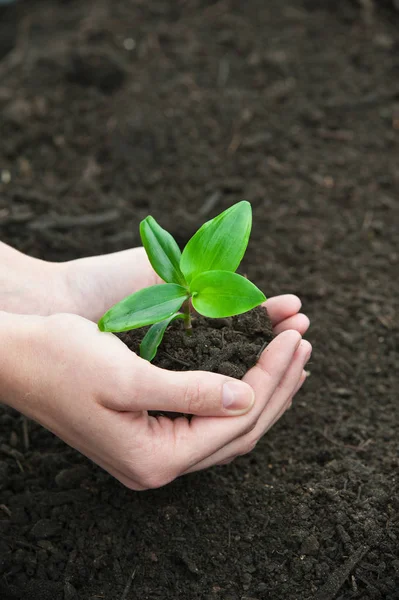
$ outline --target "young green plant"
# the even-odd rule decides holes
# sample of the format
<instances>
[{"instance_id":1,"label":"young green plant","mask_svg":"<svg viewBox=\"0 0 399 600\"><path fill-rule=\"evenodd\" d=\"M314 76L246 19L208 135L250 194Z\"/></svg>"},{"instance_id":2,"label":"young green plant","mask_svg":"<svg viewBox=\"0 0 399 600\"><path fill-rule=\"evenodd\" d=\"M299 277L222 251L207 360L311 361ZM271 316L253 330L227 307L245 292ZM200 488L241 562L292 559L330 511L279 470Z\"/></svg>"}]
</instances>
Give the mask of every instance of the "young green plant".
<instances>
[{"instance_id":1,"label":"young green plant","mask_svg":"<svg viewBox=\"0 0 399 600\"><path fill-rule=\"evenodd\" d=\"M150 361L154 358L169 324L176 319L183 319L187 333L192 334L191 306L201 315L211 318L222 318L240 314L248 311L265 301L265 296L253 283L235 272L239 265L247 248L252 224L252 213L250 203L243 201L234 205L213 219L205 223L188 242L182 253L173 237L157 223L153 217L149 216L140 223L140 231L141 239L153 269L165 283L152 286L141 290L127 297L108 310L99 321L98 326L101 331L112 332L120 332L151 325L140 346L140 356Z\"/></svg>"}]
</instances>

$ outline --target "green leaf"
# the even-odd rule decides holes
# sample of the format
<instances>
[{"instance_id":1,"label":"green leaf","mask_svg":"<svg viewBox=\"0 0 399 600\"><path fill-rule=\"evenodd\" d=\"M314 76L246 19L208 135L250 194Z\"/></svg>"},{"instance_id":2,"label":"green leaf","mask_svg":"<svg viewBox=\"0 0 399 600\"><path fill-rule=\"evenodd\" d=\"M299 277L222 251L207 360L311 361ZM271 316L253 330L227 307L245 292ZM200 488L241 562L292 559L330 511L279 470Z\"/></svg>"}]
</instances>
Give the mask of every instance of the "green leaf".
<instances>
[{"instance_id":1,"label":"green leaf","mask_svg":"<svg viewBox=\"0 0 399 600\"><path fill-rule=\"evenodd\" d=\"M187 285L185 279L180 269L181 252L177 244L172 235L162 228L153 217L149 216L140 223L140 234L142 242L154 271L167 283L175 283L183 286Z\"/></svg>"},{"instance_id":2,"label":"green leaf","mask_svg":"<svg viewBox=\"0 0 399 600\"><path fill-rule=\"evenodd\" d=\"M245 201L241 201L202 226L189 241L183 251L180 263L180 267L186 279L189 283L200 273L213 270L236 271L242 259L248 244L252 223L252 214L251 205Z\"/></svg>"},{"instance_id":3,"label":"green leaf","mask_svg":"<svg viewBox=\"0 0 399 600\"><path fill-rule=\"evenodd\" d=\"M159 322L169 317L174 313L179 310L182 304L189 296L189 292L184 288L175 284L159 284L141 290L127 297L108 310L99 321L98 326L101 331L114 332L119 332L142 327L148 325Z\"/></svg>"},{"instance_id":4,"label":"green leaf","mask_svg":"<svg viewBox=\"0 0 399 600\"><path fill-rule=\"evenodd\" d=\"M266 300L264 294L252 283L240 275L227 271L210 271L201 274L192 281L190 288L193 295L192 299L192 303L195 309L201 314L207 317L216 318L221 318L236 315L246 312L259 305Z\"/></svg>"},{"instance_id":5,"label":"green leaf","mask_svg":"<svg viewBox=\"0 0 399 600\"><path fill-rule=\"evenodd\" d=\"M140 345L140 355L142 358L151 362L155 356L167 328L172 321L178 318L184 318L183 313L176 313L164 320L151 326L144 337Z\"/></svg>"}]
</instances>

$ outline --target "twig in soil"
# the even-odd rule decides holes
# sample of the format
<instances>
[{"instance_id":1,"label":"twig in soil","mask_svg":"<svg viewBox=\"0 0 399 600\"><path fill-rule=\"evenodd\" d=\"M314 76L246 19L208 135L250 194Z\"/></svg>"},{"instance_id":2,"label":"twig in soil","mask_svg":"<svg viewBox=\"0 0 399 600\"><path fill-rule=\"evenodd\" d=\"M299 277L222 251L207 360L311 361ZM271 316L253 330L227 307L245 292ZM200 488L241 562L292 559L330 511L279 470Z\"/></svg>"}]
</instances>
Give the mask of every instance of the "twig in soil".
<instances>
[{"instance_id":1,"label":"twig in soil","mask_svg":"<svg viewBox=\"0 0 399 600\"><path fill-rule=\"evenodd\" d=\"M258 353L256 359L257 357L257 361L258 361L266 347L267 347L269 342L264 342Z\"/></svg>"},{"instance_id":2,"label":"twig in soil","mask_svg":"<svg viewBox=\"0 0 399 600\"><path fill-rule=\"evenodd\" d=\"M29 228L35 230L43 230L51 228L89 227L93 227L110 223L119 219L121 215L119 210L115 209L111 209L102 213L77 215L57 215L38 218L29 224Z\"/></svg>"},{"instance_id":3,"label":"twig in soil","mask_svg":"<svg viewBox=\"0 0 399 600\"><path fill-rule=\"evenodd\" d=\"M241 144L242 140L240 136L237 132L233 134L233 135L229 145L227 149L227 153L230 154L234 154Z\"/></svg>"},{"instance_id":4,"label":"twig in soil","mask_svg":"<svg viewBox=\"0 0 399 600\"><path fill-rule=\"evenodd\" d=\"M373 21L375 5L374 7L374 0L358 0L359 3L362 10L364 23L365 22L367 25L371 25Z\"/></svg>"},{"instance_id":5,"label":"twig in soil","mask_svg":"<svg viewBox=\"0 0 399 600\"><path fill-rule=\"evenodd\" d=\"M354 133L352 131L342 130L330 130L322 128L317 131L319 136L323 139L330 140L334 140L346 142L352 141L354 137Z\"/></svg>"},{"instance_id":6,"label":"twig in soil","mask_svg":"<svg viewBox=\"0 0 399 600\"><path fill-rule=\"evenodd\" d=\"M136 574L136 568L134 568L134 569L129 577L123 593L121 597L121 600L126 600L127 597L130 590L131 586Z\"/></svg>"},{"instance_id":7,"label":"twig in soil","mask_svg":"<svg viewBox=\"0 0 399 600\"><path fill-rule=\"evenodd\" d=\"M334 439L329 436L324 432L320 430L317 430L327 441L337 446L349 449L358 452L366 451L365 450L367 447L373 440L370 438L357 446L352 445L348 444L345 444Z\"/></svg>"},{"instance_id":8,"label":"twig in soil","mask_svg":"<svg viewBox=\"0 0 399 600\"><path fill-rule=\"evenodd\" d=\"M29 423L27 418L23 414L22 419L22 428L23 440L25 451L28 451L30 446L29 431Z\"/></svg>"},{"instance_id":9,"label":"twig in soil","mask_svg":"<svg viewBox=\"0 0 399 600\"><path fill-rule=\"evenodd\" d=\"M18 450L9 448L6 444L1 444L0 447L0 452L14 459L16 462L21 472L23 473L25 472L23 467L20 461L23 460L24 456Z\"/></svg>"},{"instance_id":10,"label":"twig in soil","mask_svg":"<svg viewBox=\"0 0 399 600\"><path fill-rule=\"evenodd\" d=\"M164 353L167 357L176 362L180 364L189 368L191 367L190 363L187 362L172 355L165 351L164 352Z\"/></svg>"},{"instance_id":11,"label":"twig in soil","mask_svg":"<svg viewBox=\"0 0 399 600\"><path fill-rule=\"evenodd\" d=\"M318 591L313 600L333 600L348 578L353 570L366 554L370 550L370 546L360 546L353 554L344 564L336 569L330 576L325 584Z\"/></svg>"},{"instance_id":12,"label":"twig in soil","mask_svg":"<svg viewBox=\"0 0 399 600\"><path fill-rule=\"evenodd\" d=\"M360 108L365 107L365 108L395 99L398 93L398 89L393 91L379 93L373 92L362 97L356 99L344 101L333 99L325 103L322 107L323 109L330 110L338 109L340 110L345 109Z\"/></svg>"},{"instance_id":13,"label":"twig in soil","mask_svg":"<svg viewBox=\"0 0 399 600\"><path fill-rule=\"evenodd\" d=\"M197 215L202 217L206 216L212 211L219 201L221 197L221 195L219 191L215 191L207 198L198 211Z\"/></svg>"},{"instance_id":14,"label":"twig in soil","mask_svg":"<svg viewBox=\"0 0 399 600\"><path fill-rule=\"evenodd\" d=\"M17 187L12 190L11 194L12 198L17 200L21 200L25 202L32 202L35 204L44 204L46 207L55 203L54 196L46 195L41 192L37 190L32 190L21 187Z\"/></svg>"},{"instance_id":15,"label":"twig in soil","mask_svg":"<svg viewBox=\"0 0 399 600\"><path fill-rule=\"evenodd\" d=\"M31 25L31 18L26 16L22 21L18 30L16 42L14 49L6 55L0 64L0 79L4 77L10 71L24 63L29 47L29 33Z\"/></svg>"},{"instance_id":16,"label":"twig in soil","mask_svg":"<svg viewBox=\"0 0 399 600\"><path fill-rule=\"evenodd\" d=\"M31 221L34 216L33 212L28 210L20 213L13 214L9 214L9 212L6 208L0 211L0 225L5 225L17 223L22 223Z\"/></svg>"},{"instance_id":17,"label":"twig in soil","mask_svg":"<svg viewBox=\"0 0 399 600\"><path fill-rule=\"evenodd\" d=\"M29 543L23 540L14 540L14 544L19 547L28 549L36 551L41 547L31 543Z\"/></svg>"},{"instance_id":18,"label":"twig in soil","mask_svg":"<svg viewBox=\"0 0 399 600\"><path fill-rule=\"evenodd\" d=\"M351 579L352 589L355 595L356 594L357 596L358 592L358 588L355 577L352 574Z\"/></svg>"},{"instance_id":19,"label":"twig in soil","mask_svg":"<svg viewBox=\"0 0 399 600\"><path fill-rule=\"evenodd\" d=\"M225 346L225 333L223 329L221 331L221 335L222 347L221 349L223 350Z\"/></svg>"},{"instance_id":20,"label":"twig in soil","mask_svg":"<svg viewBox=\"0 0 399 600\"><path fill-rule=\"evenodd\" d=\"M230 71L230 64L227 58L225 57L220 60L219 65L218 75L217 82L218 87L224 87L226 84L228 80Z\"/></svg>"},{"instance_id":21,"label":"twig in soil","mask_svg":"<svg viewBox=\"0 0 399 600\"><path fill-rule=\"evenodd\" d=\"M0 510L2 510L4 512L11 518L12 514L9 508L4 504L0 504Z\"/></svg>"}]
</instances>

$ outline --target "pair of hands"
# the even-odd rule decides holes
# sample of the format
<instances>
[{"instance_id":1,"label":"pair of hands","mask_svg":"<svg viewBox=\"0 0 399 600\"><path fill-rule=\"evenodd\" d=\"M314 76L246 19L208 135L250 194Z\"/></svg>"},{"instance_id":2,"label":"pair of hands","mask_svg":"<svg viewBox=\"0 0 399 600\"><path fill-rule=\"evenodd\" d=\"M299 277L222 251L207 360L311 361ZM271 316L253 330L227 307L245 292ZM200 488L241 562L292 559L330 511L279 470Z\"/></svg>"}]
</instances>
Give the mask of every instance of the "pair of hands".
<instances>
[{"instance_id":1,"label":"pair of hands","mask_svg":"<svg viewBox=\"0 0 399 600\"><path fill-rule=\"evenodd\" d=\"M301 304L297 297L288 295L271 298L265 303L277 336L263 353L257 365L249 371L241 382L218 374L203 372L171 372L158 368L135 355L114 334L100 333L95 322L111 305L130 293L159 281L141 248L104 256L82 259L58 265L40 262L44 281L48 281L47 293L49 310L43 305L32 310L49 316L1 314L2 323L10 323L10 329L2 327L9 350L5 370L8 375L3 383L4 401L40 423L109 472L126 486L136 490L160 487L181 475L216 465L224 464L252 450L258 441L283 414L306 378L304 367L310 356L312 346L302 338L310 321L299 312ZM185 418L151 417L148 410L180 412L196 415L189 421ZM19 310L14 301L14 312L26 313L26 305Z\"/></svg>"}]
</instances>

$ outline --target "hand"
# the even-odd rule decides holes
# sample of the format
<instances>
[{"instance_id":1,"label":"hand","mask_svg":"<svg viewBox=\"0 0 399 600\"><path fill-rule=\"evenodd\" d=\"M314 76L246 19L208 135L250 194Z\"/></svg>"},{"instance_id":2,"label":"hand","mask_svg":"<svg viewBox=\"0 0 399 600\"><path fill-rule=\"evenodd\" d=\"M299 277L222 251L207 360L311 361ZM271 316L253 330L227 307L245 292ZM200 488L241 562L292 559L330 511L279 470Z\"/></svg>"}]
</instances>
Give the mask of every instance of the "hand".
<instances>
[{"instance_id":1,"label":"hand","mask_svg":"<svg viewBox=\"0 0 399 600\"><path fill-rule=\"evenodd\" d=\"M157 368L134 354L114 335L101 333L95 324L83 318L69 314L46 317L10 315L0 314L2 339L8 351L0 357L1 399L40 423L101 466L128 487L137 490L158 487L185 473L226 461L251 449L259 438L284 412L303 379L303 368L311 347L296 331L283 331L265 350L258 364L246 374L245 383L218 374L199 372L171 372ZM149 409L196 414L190 422L184 418L173 420L163 417L156 418L148 415ZM232 385L227 395L229 399L235 394L236 404L230 404L231 413L222 406L224 384ZM276 315L284 321L284 313L276 309Z\"/></svg>"},{"instance_id":2,"label":"hand","mask_svg":"<svg viewBox=\"0 0 399 600\"><path fill-rule=\"evenodd\" d=\"M73 281L74 295L80 297L78 312L96 320L111 306L130 293L146 286L162 282L151 267L143 247L118 253L75 261L68 264L70 272L75 274L69 281ZM254 447L256 443L279 418L292 403L292 399L307 378L303 368L299 380L292 394L288 393L292 386L292 375L286 376L284 385L274 397L273 403L265 401L263 413L259 413L259 417L251 435L240 437L217 452L187 470L189 472L217 464L225 464ZM288 294L270 298L265 304L272 322L275 335L291 329L303 335L309 327L309 320L307 316L299 312L302 302L294 295ZM260 396L264 395L262 373L253 369L243 379L254 386ZM304 354L308 355L311 348L307 342L303 342L299 354L295 359L299 363ZM98 307L99 297L105 300ZM263 356L258 365L262 369Z\"/></svg>"},{"instance_id":3,"label":"hand","mask_svg":"<svg viewBox=\"0 0 399 600\"><path fill-rule=\"evenodd\" d=\"M8 313L47 315L64 312L77 314L96 322L111 306L128 295L145 287L161 282L151 265L143 248L136 248L110 254L80 259L62 263L52 263L26 256L0 241L0 308ZM305 315L297 314L301 306L300 300L291 294L269 299L267 306L275 325L275 333L291 328L303 334L309 326L309 320Z\"/></svg>"}]
</instances>

